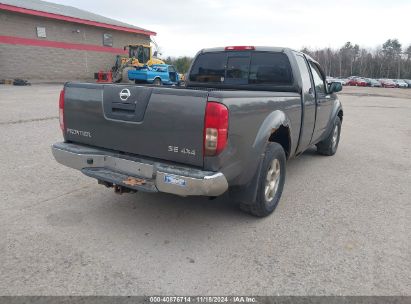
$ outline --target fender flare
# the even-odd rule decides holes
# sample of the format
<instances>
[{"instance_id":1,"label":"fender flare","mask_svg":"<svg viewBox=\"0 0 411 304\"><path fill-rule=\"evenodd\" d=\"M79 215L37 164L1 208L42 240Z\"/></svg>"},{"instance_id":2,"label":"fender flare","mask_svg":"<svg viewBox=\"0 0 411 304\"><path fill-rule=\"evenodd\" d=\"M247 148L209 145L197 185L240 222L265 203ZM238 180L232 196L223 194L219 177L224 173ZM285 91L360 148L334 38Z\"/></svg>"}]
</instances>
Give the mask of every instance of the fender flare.
<instances>
[{"instance_id":1,"label":"fender flare","mask_svg":"<svg viewBox=\"0 0 411 304\"><path fill-rule=\"evenodd\" d=\"M335 118L338 114L340 111L341 110L342 112L343 108L342 110L342 105L339 99L337 98L336 98L332 112L332 119L336 119Z\"/></svg>"},{"instance_id":2,"label":"fender flare","mask_svg":"<svg viewBox=\"0 0 411 304\"><path fill-rule=\"evenodd\" d=\"M161 82L163 82L162 78L159 76L155 76L152 80L152 82L156 81L154 80L158 78L158 80L159 78Z\"/></svg>"},{"instance_id":3,"label":"fender flare","mask_svg":"<svg viewBox=\"0 0 411 304\"><path fill-rule=\"evenodd\" d=\"M265 119L261 125L253 144L253 150L258 151L260 155L264 153L265 147L271 135L277 131L281 126L285 127L289 129L289 147L291 148L292 144L291 139L291 122L288 116L282 111L277 110L270 113ZM289 150L285 152L290 152Z\"/></svg>"},{"instance_id":4,"label":"fender flare","mask_svg":"<svg viewBox=\"0 0 411 304\"><path fill-rule=\"evenodd\" d=\"M342 105L338 98L336 98L333 108L331 113L330 120L327 125L327 132L325 132L325 135L328 136L332 130L332 126L334 125L334 122L339 112L342 111L343 113ZM342 124L342 121L341 122Z\"/></svg>"}]
</instances>

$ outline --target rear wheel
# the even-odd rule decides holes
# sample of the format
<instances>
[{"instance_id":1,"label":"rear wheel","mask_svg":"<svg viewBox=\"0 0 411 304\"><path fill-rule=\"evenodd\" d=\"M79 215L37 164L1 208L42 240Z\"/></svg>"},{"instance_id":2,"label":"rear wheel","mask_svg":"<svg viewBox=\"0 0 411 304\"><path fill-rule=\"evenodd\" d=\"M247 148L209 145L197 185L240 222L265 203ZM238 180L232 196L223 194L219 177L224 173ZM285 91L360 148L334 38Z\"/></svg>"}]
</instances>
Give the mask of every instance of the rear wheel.
<instances>
[{"instance_id":1,"label":"rear wheel","mask_svg":"<svg viewBox=\"0 0 411 304\"><path fill-rule=\"evenodd\" d=\"M284 150L280 144L276 143L269 143L267 146L260 174L257 185L257 195L255 203L240 203L240 208L244 211L259 217L263 217L272 213L277 206L281 197L285 181L286 171L285 165L286 163L286 158Z\"/></svg>"},{"instance_id":2,"label":"rear wheel","mask_svg":"<svg viewBox=\"0 0 411 304\"><path fill-rule=\"evenodd\" d=\"M160 78L155 78L153 82L153 85L160 86L162 85L162 82Z\"/></svg>"},{"instance_id":3,"label":"rear wheel","mask_svg":"<svg viewBox=\"0 0 411 304\"><path fill-rule=\"evenodd\" d=\"M120 73L120 75L118 74L115 75L114 74L112 79L113 83L120 83L122 81L122 77Z\"/></svg>"}]
</instances>

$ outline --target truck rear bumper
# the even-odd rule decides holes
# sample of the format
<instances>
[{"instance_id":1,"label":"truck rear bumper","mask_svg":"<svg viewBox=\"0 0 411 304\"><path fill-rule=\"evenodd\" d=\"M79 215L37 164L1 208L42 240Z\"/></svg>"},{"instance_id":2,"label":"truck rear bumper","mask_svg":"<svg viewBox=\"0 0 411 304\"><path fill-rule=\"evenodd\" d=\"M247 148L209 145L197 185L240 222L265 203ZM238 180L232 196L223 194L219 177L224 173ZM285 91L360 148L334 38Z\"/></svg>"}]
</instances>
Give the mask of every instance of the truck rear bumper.
<instances>
[{"instance_id":1,"label":"truck rear bumper","mask_svg":"<svg viewBox=\"0 0 411 304\"><path fill-rule=\"evenodd\" d=\"M154 161L117 153L113 151L69 143L57 143L52 146L52 152L56 161L68 167L79 170L86 175L116 186L120 186L131 189L152 192L164 192L184 196L196 195L203 196L218 196L224 193L228 188L228 184L225 176L220 172L205 171L188 167L178 166L170 163Z\"/></svg>"}]
</instances>

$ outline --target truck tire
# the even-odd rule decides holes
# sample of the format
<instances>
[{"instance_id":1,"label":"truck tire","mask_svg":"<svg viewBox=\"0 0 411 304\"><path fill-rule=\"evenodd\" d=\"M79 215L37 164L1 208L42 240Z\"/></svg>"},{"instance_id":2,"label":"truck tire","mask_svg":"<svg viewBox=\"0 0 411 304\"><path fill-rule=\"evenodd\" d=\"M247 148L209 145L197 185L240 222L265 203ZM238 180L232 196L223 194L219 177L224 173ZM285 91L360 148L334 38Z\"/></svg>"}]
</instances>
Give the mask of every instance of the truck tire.
<instances>
[{"instance_id":1,"label":"truck tire","mask_svg":"<svg viewBox=\"0 0 411 304\"><path fill-rule=\"evenodd\" d=\"M264 217L272 213L277 206L281 197L285 181L286 173L286 156L283 147L277 143L268 143L262 165L260 174L257 183L257 192L256 201L250 204L244 203L240 203L240 209L253 215L260 217Z\"/></svg>"},{"instance_id":2,"label":"truck tire","mask_svg":"<svg viewBox=\"0 0 411 304\"><path fill-rule=\"evenodd\" d=\"M160 78L155 78L153 82L153 85L160 86L162 85L162 82Z\"/></svg>"},{"instance_id":3,"label":"truck tire","mask_svg":"<svg viewBox=\"0 0 411 304\"><path fill-rule=\"evenodd\" d=\"M122 76L119 74L115 74L117 75L113 75L113 80L112 78L113 83L120 83L122 80Z\"/></svg>"},{"instance_id":4,"label":"truck tire","mask_svg":"<svg viewBox=\"0 0 411 304\"><path fill-rule=\"evenodd\" d=\"M132 83L135 81L130 81L128 77L128 71L132 70L133 69L135 68L131 67L125 67L122 72L122 76L120 82L123 83Z\"/></svg>"},{"instance_id":5,"label":"truck tire","mask_svg":"<svg viewBox=\"0 0 411 304\"><path fill-rule=\"evenodd\" d=\"M341 121L339 117L337 116L334 122L332 130L326 139L325 139L317 144L316 143L318 153L324 155L331 156L335 154L337 150L340 138L341 128Z\"/></svg>"}]
</instances>

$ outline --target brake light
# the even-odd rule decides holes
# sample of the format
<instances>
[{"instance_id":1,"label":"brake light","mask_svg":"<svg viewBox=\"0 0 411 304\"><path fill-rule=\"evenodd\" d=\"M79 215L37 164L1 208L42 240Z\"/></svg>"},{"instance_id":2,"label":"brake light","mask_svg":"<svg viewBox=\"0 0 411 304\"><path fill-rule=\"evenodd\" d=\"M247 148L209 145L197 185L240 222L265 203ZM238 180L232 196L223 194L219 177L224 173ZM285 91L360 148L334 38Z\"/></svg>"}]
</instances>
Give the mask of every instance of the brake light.
<instances>
[{"instance_id":1,"label":"brake light","mask_svg":"<svg viewBox=\"0 0 411 304\"><path fill-rule=\"evenodd\" d=\"M204 133L204 156L213 156L217 155L224 150L227 142L228 130L228 111L227 107L222 104L215 102L208 102L206 108L205 118Z\"/></svg>"},{"instance_id":2,"label":"brake light","mask_svg":"<svg viewBox=\"0 0 411 304\"><path fill-rule=\"evenodd\" d=\"M255 50L255 47L253 46L229 46L225 47L225 49L226 51L231 50Z\"/></svg>"},{"instance_id":3,"label":"brake light","mask_svg":"<svg viewBox=\"0 0 411 304\"><path fill-rule=\"evenodd\" d=\"M64 97L65 93L64 88L62 91L61 89L59 100L59 117L60 127L63 132L64 132L65 128L64 119Z\"/></svg>"}]
</instances>

